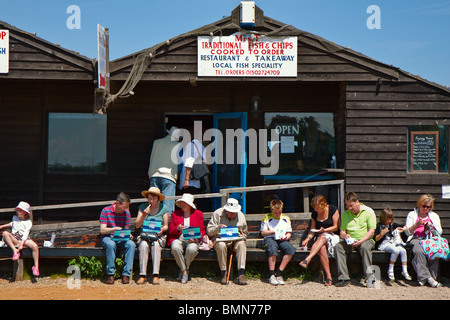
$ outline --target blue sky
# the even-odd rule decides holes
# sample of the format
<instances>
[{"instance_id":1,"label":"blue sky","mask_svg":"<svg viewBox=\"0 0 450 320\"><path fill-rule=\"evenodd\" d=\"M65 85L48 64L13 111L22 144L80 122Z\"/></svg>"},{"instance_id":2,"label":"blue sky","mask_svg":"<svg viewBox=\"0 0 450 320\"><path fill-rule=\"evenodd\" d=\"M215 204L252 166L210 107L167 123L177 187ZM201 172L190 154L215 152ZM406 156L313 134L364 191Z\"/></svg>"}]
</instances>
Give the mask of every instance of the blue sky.
<instances>
[{"instance_id":1,"label":"blue sky","mask_svg":"<svg viewBox=\"0 0 450 320\"><path fill-rule=\"evenodd\" d=\"M442 85L450 85L450 1L426 0L255 0L257 6L261 8L266 16L319 36L362 53L376 60L402 69L413 74ZM97 22L110 30L110 60L116 59L149 47L178 35L216 21L230 15L232 10L239 5L240 1L232 0L176 0L166 1L144 0L1 0L0 11L0 19L12 25L31 33L35 32L39 37L80 53L90 58L97 58ZM69 29L66 24L74 12L66 12L70 4L80 7L80 29ZM366 13L370 5L377 5L380 10L380 29L369 29L366 23L374 12Z\"/></svg>"}]
</instances>

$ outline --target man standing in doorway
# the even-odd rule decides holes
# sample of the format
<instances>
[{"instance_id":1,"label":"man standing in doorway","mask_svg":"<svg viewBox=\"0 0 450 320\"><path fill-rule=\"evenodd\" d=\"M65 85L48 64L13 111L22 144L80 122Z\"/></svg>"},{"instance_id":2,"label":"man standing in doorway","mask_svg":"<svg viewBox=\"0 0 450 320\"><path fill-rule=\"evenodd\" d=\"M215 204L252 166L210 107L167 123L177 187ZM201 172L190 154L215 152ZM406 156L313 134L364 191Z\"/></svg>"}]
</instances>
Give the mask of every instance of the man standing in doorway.
<instances>
[{"instance_id":1,"label":"man standing in doorway","mask_svg":"<svg viewBox=\"0 0 450 320\"><path fill-rule=\"evenodd\" d=\"M372 273L372 250L375 244L373 237L376 227L376 216L373 210L369 207L359 202L357 194L353 192L346 193L345 200L347 210L343 212L341 219L340 230L341 241L334 247L335 251L337 263L339 281L336 286L346 286L350 281L347 265L347 258L346 254L350 253L354 249L361 253L363 272L365 275L366 284Z\"/></svg>"}]
</instances>

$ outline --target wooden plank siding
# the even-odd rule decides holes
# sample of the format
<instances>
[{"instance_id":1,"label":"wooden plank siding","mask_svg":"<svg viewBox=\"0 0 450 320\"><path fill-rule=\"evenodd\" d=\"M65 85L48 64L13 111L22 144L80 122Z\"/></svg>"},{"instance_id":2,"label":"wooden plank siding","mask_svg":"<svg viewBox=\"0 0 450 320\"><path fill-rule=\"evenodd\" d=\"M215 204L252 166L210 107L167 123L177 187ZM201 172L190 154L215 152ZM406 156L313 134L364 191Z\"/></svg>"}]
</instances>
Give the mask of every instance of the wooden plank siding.
<instances>
[{"instance_id":1,"label":"wooden plank siding","mask_svg":"<svg viewBox=\"0 0 450 320\"><path fill-rule=\"evenodd\" d=\"M0 74L0 79L30 79L43 80L47 79L56 80L82 80L93 81L95 77L93 60L83 56L76 52L65 49L58 45L54 45L32 34L24 32L1 21L0 22L0 27L10 29L9 73L5 74Z\"/></svg>"},{"instance_id":2,"label":"wooden plank siding","mask_svg":"<svg viewBox=\"0 0 450 320\"><path fill-rule=\"evenodd\" d=\"M379 72L368 72L368 68L362 66L338 56L319 49L303 42L303 38L299 37L298 48L298 74L297 78L277 78L276 82L320 81L375 81L379 78L392 79L384 74ZM198 82L234 82L244 78L236 77L197 77L197 40L194 36L191 42L172 50L167 51L157 56L145 71L141 79L144 81L187 81L194 78ZM133 56L123 60L119 59L111 62L111 74L112 80L125 81L133 65L135 57ZM247 82L274 82L274 78L250 77L243 80Z\"/></svg>"},{"instance_id":3,"label":"wooden plank siding","mask_svg":"<svg viewBox=\"0 0 450 320\"><path fill-rule=\"evenodd\" d=\"M348 82L346 88L346 156L345 167L346 173L345 183L347 191L355 191L362 201L374 209L378 216L380 211L386 207L392 208L399 223L405 223L406 216L415 206L417 198L424 193L430 193L436 198L435 205L435 211L440 215L445 237L450 236L450 200L442 199L442 185L450 185L450 178L448 173L427 174L415 174L407 172L407 144L408 126L419 125L447 125L450 117L450 95L438 89L420 82L412 83L384 83L377 89L377 83L360 83Z\"/></svg>"}]
</instances>

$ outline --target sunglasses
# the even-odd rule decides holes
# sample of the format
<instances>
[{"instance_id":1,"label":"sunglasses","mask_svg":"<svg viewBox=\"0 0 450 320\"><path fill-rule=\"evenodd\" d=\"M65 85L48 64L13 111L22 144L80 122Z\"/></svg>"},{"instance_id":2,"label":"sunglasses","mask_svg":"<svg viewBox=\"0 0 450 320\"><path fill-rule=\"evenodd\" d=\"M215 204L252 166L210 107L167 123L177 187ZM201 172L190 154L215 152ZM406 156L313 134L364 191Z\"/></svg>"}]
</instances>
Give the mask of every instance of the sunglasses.
<instances>
[{"instance_id":1,"label":"sunglasses","mask_svg":"<svg viewBox=\"0 0 450 320\"><path fill-rule=\"evenodd\" d=\"M431 206L423 205L422 207L425 209L431 209L432 207Z\"/></svg>"}]
</instances>

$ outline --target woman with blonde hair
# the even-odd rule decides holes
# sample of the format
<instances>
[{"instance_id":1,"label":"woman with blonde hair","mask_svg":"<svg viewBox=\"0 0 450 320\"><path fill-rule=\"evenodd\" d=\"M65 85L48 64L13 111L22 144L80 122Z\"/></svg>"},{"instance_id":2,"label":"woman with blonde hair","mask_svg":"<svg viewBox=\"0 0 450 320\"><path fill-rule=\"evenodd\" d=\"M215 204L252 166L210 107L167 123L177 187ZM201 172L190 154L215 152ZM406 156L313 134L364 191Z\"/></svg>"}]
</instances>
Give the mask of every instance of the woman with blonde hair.
<instances>
[{"instance_id":1,"label":"woman with blonde hair","mask_svg":"<svg viewBox=\"0 0 450 320\"><path fill-rule=\"evenodd\" d=\"M311 215L311 227L307 237L302 243L302 246L307 246L309 241L314 238L315 241L311 248L310 253L299 265L306 269L309 263L317 253L325 273L325 285L330 286L332 285L332 278L330 270L328 254L334 258L334 253L333 248L335 244L339 242L339 223L340 215L336 206L329 204L323 195L315 195L311 201L311 206L314 210Z\"/></svg>"},{"instance_id":2,"label":"woman with blonde hair","mask_svg":"<svg viewBox=\"0 0 450 320\"><path fill-rule=\"evenodd\" d=\"M412 211L408 213L406 220L406 228L405 233L408 237L408 242L411 244L413 257L411 262L417 276L420 285L422 286L427 283L434 288L440 287L441 285L437 280L439 265L439 259L429 261L423 251L420 241L426 237L426 232L429 232L431 228L435 229L439 234L442 234L442 229L439 216L433 211L435 198L430 194L423 194L418 199L416 203L416 208Z\"/></svg>"}]
</instances>

